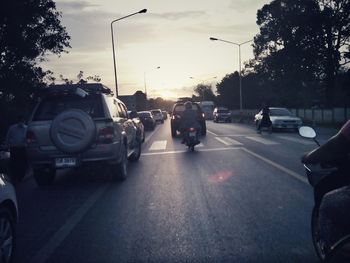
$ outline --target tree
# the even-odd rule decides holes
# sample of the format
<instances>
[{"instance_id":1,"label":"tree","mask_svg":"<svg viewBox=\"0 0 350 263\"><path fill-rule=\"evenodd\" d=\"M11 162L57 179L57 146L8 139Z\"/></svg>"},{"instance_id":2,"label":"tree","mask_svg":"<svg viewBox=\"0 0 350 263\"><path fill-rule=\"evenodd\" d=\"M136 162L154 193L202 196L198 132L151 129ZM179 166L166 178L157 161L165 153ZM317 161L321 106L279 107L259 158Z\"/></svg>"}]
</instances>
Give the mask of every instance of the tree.
<instances>
[{"instance_id":1,"label":"tree","mask_svg":"<svg viewBox=\"0 0 350 263\"><path fill-rule=\"evenodd\" d=\"M213 92L211 86L211 85L198 84L194 89L194 91L198 96L199 100L204 101L204 100L211 101L216 101L216 97Z\"/></svg>"},{"instance_id":2,"label":"tree","mask_svg":"<svg viewBox=\"0 0 350 263\"><path fill-rule=\"evenodd\" d=\"M2 116L13 116L12 120L8 119L1 123L1 129L4 130L9 123L16 121L16 115L22 115L22 112L29 112L33 103L34 93L38 88L46 86L45 80L52 78L52 72L43 70L38 64L43 61L48 53L59 54L66 51L64 49L69 47L69 37L65 28L60 23L61 14L56 10L56 6L53 0L19 0L15 1L7 1L5 6L0 9L0 104ZM21 105L21 113L18 109L18 105Z\"/></svg>"},{"instance_id":3,"label":"tree","mask_svg":"<svg viewBox=\"0 0 350 263\"><path fill-rule=\"evenodd\" d=\"M342 66L349 63L350 17L350 0L275 0L265 6L257 12L257 23L261 31L254 39L254 53L255 57L253 64L255 71L264 75L267 79L279 84L280 88L293 95L302 93L306 89L315 88L314 82L323 79L326 83L325 97L329 105L333 104L334 87L336 76Z\"/></svg>"},{"instance_id":4,"label":"tree","mask_svg":"<svg viewBox=\"0 0 350 263\"><path fill-rule=\"evenodd\" d=\"M239 74L236 70L236 72L227 75L216 85L217 89L218 97L218 105L227 107L231 109L238 109L239 107Z\"/></svg>"},{"instance_id":5,"label":"tree","mask_svg":"<svg viewBox=\"0 0 350 263\"><path fill-rule=\"evenodd\" d=\"M83 71L79 71L79 73L77 75L77 80L76 84L84 84L90 82L88 81L99 82L101 81L101 78L97 75L92 76L84 77L84 73ZM66 84L74 84L74 81L67 78L65 78L61 73L60 78L60 80L64 82ZM52 84L55 84L54 80L53 79Z\"/></svg>"}]
</instances>

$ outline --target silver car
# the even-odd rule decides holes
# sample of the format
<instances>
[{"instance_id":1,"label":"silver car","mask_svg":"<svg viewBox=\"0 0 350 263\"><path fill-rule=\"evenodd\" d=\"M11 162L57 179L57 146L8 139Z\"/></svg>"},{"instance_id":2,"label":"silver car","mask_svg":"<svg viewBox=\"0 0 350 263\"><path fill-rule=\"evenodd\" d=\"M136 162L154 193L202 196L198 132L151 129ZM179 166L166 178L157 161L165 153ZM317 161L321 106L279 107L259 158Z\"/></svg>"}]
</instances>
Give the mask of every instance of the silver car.
<instances>
[{"instance_id":1,"label":"silver car","mask_svg":"<svg viewBox=\"0 0 350 263\"><path fill-rule=\"evenodd\" d=\"M0 262L12 262L15 247L16 239L16 227L18 219L18 212L16 196L14 188L8 180L5 175L0 173L0 245L1 255Z\"/></svg>"},{"instance_id":2,"label":"silver car","mask_svg":"<svg viewBox=\"0 0 350 263\"><path fill-rule=\"evenodd\" d=\"M127 172L127 158L131 161L137 161L141 153L141 138L133 121L129 119L125 105L119 100L115 98L110 90L101 84L57 85L47 89L41 100L36 107L28 123L27 134L27 156L32 167L35 180L39 186L51 184L54 180L57 169L76 167L88 163L108 165L116 178L122 180L126 178Z\"/></svg>"},{"instance_id":3,"label":"silver car","mask_svg":"<svg viewBox=\"0 0 350 263\"><path fill-rule=\"evenodd\" d=\"M302 126L302 121L299 117L293 116L293 115L289 110L285 108L273 107L269 107L270 113L270 119L272 123L272 128L275 129L292 129L297 131L300 126ZM255 115L255 121L257 127L259 122L262 118L262 111L259 112L259 113Z\"/></svg>"}]
</instances>

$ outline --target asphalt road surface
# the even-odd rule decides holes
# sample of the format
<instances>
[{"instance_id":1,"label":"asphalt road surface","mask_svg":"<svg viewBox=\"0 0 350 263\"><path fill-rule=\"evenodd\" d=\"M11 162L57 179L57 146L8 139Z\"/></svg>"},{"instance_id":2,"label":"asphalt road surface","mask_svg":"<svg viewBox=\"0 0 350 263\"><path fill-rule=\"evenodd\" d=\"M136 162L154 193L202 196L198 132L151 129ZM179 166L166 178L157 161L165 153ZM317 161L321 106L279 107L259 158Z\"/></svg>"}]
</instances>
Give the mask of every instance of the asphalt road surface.
<instances>
[{"instance_id":1,"label":"asphalt road surface","mask_svg":"<svg viewBox=\"0 0 350 263\"><path fill-rule=\"evenodd\" d=\"M17 186L17 193L20 219L17 230L17 248L15 262L224 262L317 262L310 234L310 215L313 203L312 190L307 183L300 160L301 154L315 147L314 142L299 137L296 133L286 132L256 134L253 127L241 124L230 124L207 122L208 132L194 152L189 152L179 138L172 138L170 134L170 121L168 120L147 136L139 162L130 164L128 179L123 182L113 182L105 169L93 167L76 170L60 172L54 185L40 189L30 177Z\"/></svg>"}]
</instances>

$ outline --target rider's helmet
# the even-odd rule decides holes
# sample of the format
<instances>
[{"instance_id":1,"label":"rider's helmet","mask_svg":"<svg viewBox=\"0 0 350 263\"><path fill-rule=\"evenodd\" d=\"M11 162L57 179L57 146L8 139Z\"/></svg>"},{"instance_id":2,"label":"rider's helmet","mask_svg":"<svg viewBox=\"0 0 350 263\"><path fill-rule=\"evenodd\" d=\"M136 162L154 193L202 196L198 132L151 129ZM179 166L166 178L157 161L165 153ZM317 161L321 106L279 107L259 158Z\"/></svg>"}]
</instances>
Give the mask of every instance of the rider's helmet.
<instances>
[{"instance_id":1,"label":"rider's helmet","mask_svg":"<svg viewBox=\"0 0 350 263\"><path fill-rule=\"evenodd\" d=\"M192 109L192 103L189 101L188 101L184 103L185 107L185 109Z\"/></svg>"}]
</instances>

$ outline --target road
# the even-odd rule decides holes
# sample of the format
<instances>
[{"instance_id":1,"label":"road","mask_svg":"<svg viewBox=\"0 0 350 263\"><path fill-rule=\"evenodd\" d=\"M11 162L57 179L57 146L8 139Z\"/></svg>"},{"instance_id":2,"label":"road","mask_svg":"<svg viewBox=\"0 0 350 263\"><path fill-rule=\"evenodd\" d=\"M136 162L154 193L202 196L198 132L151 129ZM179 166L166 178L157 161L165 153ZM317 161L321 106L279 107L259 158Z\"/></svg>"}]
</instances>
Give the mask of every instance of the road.
<instances>
[{"instance_id":1,"label":"road","mask_svg":"<svg viewBox=\"0 0 350 263\"><path fill-rule=\"evenodd\" d=\"M44 188L37 187L33 179L28 178L16 187L20 214L17 232L17 253L14 262L215 262L317 262L310 235L310 214L313 203L311 187L307 183L300 160L301 154L315 147L313 142L301 138L295 133L282 132L258 135L252 127L242 124L230 124L207 122L208 132L194 152L189 152L180 142L180 138L171 138L169 119L163 124L158 125L155 131L148 134L140 161L129 165L129 175L126 181L117 183L111 180L109 174L102 169L85 169L61 172L52 186Z\"/></svg>"}]
</instances>

